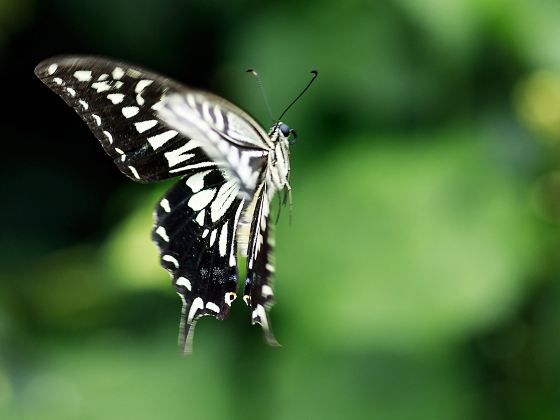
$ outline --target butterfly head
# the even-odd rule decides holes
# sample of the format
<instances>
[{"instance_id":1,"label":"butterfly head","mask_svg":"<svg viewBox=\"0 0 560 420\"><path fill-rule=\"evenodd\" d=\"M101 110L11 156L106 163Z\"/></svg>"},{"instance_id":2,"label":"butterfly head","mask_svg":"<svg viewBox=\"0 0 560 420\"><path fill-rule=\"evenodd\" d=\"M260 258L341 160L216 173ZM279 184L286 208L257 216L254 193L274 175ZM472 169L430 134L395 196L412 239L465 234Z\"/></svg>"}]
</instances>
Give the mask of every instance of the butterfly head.
<instances>
[{"instance_id":1,"label":"butterfly head","mask_svg":"<svg viewBox=\"0 0 560 420\"><path fill-rule=\"evenodd\" d=\"M278 133L291 144L295 143L295 142L297 138L297 133L286 124L280 121L277 125L277 130L280 132Z\"/></svg>"}]
</instances>

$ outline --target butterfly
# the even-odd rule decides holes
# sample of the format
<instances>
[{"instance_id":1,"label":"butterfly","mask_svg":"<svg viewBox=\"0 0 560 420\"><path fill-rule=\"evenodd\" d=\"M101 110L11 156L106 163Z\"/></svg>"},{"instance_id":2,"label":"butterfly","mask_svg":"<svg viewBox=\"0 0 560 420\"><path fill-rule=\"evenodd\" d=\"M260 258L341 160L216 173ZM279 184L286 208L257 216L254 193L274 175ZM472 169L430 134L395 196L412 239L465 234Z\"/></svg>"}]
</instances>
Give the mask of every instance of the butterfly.
<instances>
[{"instance_id":1,"label":"butterfly","mask_svg":"<svg viewBox=\"0 0 560 420\"><path fill-rule=\"evenodd\" d=\"M176 177L180 177L155 206L152 238L160 250L160 263L171 275L173 284L182 302L179 343L185 353L191 353L194 328L199 317L209 315L221 320L227 317L237 294L238 271L237 266L238 253L247 258L247 265L243 299L251 311L251 324L261 324L268 344L278 345L270 325L269 311L273 303L272 278L274 274L274 224L270 220L271 201L277 192L284 192L284 204L291 191L289 182L290 170L289 146L296 133L280 120L292 103L267 133L247 112L216 95L187 87L160 75L120 61L90 56L60 56L45 60L36 67L35 75L77 112L85 122L121 172L135 181L145 183ZM318 74L314 70L312 79L296 100L305 92Z\"/></svg>"}]
</instances>

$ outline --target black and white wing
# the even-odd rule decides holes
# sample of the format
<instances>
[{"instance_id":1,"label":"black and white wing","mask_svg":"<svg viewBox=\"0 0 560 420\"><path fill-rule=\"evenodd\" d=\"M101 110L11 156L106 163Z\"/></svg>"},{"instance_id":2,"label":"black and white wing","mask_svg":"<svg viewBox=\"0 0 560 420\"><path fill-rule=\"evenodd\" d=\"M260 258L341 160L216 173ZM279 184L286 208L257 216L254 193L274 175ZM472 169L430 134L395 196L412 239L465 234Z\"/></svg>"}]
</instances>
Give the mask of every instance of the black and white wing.
<instances>
[{"instance_id":1,"label":"black and white wing","mask_svg":"<svg viewBox=\"0 0 560 420\"><path fill-rule=\"evenodd\" d=\"M164 106L158 113L168 125L185 135L195 137L204 136L209 139L209 143L216 145L215 150L205 148L206 152L222 166L226 164L230 168L229 173L234 173L238 181L253 188L254 193L247 198L247 206L242 217L251 217L247 254L247 277L245 285L244 300L251 307L253 324L258 323L262 326L268 343L274 345L278 345L271 330L268 312L273 303L273 296L271 282L274 270L273 257L274 234L272 225L268 221L270 205L274 191L267 165L256 169L252 163L252 159L268 155L273 146L269 137L260 135L261 128L252 126L251 120L246 120L243 111L234 108L223 100L219 101L215 99L209 102L207 98L188 93L171 95L164 100ZM223 124L221 116L218 124L213 124L216 120L215 115L227 116L228 124Z\"/></svg>"},{"instance_id":2,"label":"black and white wing","mask_svg":"<svg viewBox=\"0 0 560 420\"><path fill-rule=\"evenodd\" d=\"M269 221L271 196L268 184L264 182L257 191L254 211L252 217L247 254L247 275L243 298L245 302L251 309L251 318L253 324L257 323L261 325L264 331L267 342L271 345L279 345L273 334L268 313L274 302L273 297L272 281L275 269L274 264L274 247L275 243L274 232L274 225Z\"/></svg>"},{"instance_id":3,"label":"black and white wing","mask_svg":"<svg viewBox=\"0 0 560 420\"><path fill-rule=\"evenodd\" d=\"M126 63L93 57L55 57L38 65L35 71L38 77L69 104L87 124L120 170L135 181L148 182L180 175L181 179L162 199L156 208L153 238L160 249L162 266L171 272L174 284L183 301L181 340L184 351L189 352L195 322L201 316L210 314L222 320L229 312L229 307L235 296L237 277L236 230L245 199L252 196L266 167L267 153L270 141L264 131L252 118L235 106L216 96L187 88L171 80ZM187 112L192 126L188 133L170 128L161 122L160 112L167 94L177 98L184 98L188 106L179 113Z\"/></svg>"},{"instance_id":4,"label":"black and white wing","mask_svg":"<svg viewBox=\"0 0 560 420\"><path fill-rule=\"evenodd\" d=\"M163 124L158 116L157 111L162 105L162 99L168 92L185 90L185 87L169 79L129 64L98 57L61 56L45 60L36 67L35 73L46 85L65 100L79 115L83 119L100 142L107 154L112 157L119 170L135 181L149 182L180 175L193 168L203 168L215 167L215 163L200 149L200 144Z\"/></svg>"},{"instance_id":5,"label":"black and white wing","mask_svg":"<svg viewBox=\"0 0 560 420\"><path fill-rule=\"evenodd\" d=\"M155 224L152 235L160 250L162 266L170 271L177 291L183 302L179 342L185 354L191 351L194 326L198 318L205 315L211 315L223 320L229 313L231 304L236 297L237 277L237 255L236 230L244 202L238 197L239 187L235 181L225 179L221 171L216 168L202 171L194 170L187 174L165 194L155 209Z\"/></svg>"},{"instance_id":6,"label":"black and white wing","mask_svg":"<svg viewBox=\"0 0 560 420\"><path fill-rule=\"evenodd\" d=\"M269 137L255 120L238 107L215 95L193 91L174 93L165 97L163 107L158 111L158 115L170 127L191 138L204 140L201 145L207 155L233 179L240 185L240 194L248 199L252 198L257 187L264 177L265 164L269 152L274 146Z\"/></svg>"}]
</instances>

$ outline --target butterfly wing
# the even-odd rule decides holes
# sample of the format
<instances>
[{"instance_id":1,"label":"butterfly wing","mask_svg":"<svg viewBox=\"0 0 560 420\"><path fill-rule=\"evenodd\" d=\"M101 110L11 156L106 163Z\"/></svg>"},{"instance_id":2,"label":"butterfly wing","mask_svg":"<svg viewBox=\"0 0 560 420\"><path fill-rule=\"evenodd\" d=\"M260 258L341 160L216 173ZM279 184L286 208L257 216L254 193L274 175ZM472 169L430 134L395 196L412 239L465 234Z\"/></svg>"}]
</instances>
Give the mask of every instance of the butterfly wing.
<instances>
[{"instance_id":1,"label":"butterfly wing","mask_svg":"<svg viewBox=\"0 0 560 420\"><path fill-rule=\"evenodd\" d=\"M274 302L273 297L272 283L274 271L274 227L269 218L270 212L271 192L272 188L264 181L257 191L255 209L252 218L247 256L247 275L244 292L244 300L251 309L252 324L259 323L264 331L267 342L271 345L279 345L273 334L268 313Z\"/></svg>"},{"instance_id":2,"label":"butterfly wing","mask_svg":"<svg viewBox=\"0 0 560 420\"><path fill-rule=\"evenodd\" d=\"M184 176L162 199L156 208L153 238L160 249L162 266L171 272L174 284L183 301L181 340L184 351L189 352L195 322L201 316L210 314L222 320L229 312L229 307L235 296L235 287L237 279L236 231L245 198L253 195L259 178L266 167L266 156L270 142L264 130L249 116L238 108L217 96L189 89L171 80L129 64L96 57L56 57L40 63L35 70L38 77L69 104L87 124L123 173L136 181L150 182L178 175ZM176 129L162 122L161 113L167 95L172 95L182 108L176 114L188 113L187 128Z\"/></svg>"},{"instance_id":3,"label":"butterfly wing","mask_svg":"<svg viewBox=\"0 0 560 420\"><path fill-rule=\"evenodd\" d=\"M260 126L246 113L234 105L212 94L191 91L187 92L170 94L164 99L162 108L158 111L158 115L167 125L185 136L197 139L202 138L206 140L200 144L207 155L219 166L224 169L227 175L236 181L240 187L240 193L246 198L251 198L263 175L263 171L266 167L267 157L273 145L268 136Z\"/></svg>"},{"instance_id":4,"label":"butterfly wing","mask_svg":"<svg viewBox=\"0 0 560 420\"><path fill-rule=\"evenodd\" d=\"M261 160L270 153L274 146L271 140L257 124L241 110L222 100L213 97L199 96L195 93L189 92L181 94L173 94L166 97L162 108L159 112L160 117L172 128L187 136L195 138L204 137L210 140L203 145L204 150L219 166L228 168L228 173L241 185L241 192L249 204L246 210L252 212L252 217L247 250L247 276L244 295L245 302L251 307L253 324L258 323L263 327L267 341L270 345L278 345L271 329L268 313L273 303L273 294L271 284L274 270L273 259L274 234L272 224L268 221L271 201L275 188L268 165L262 165Z\"/></svg>"},{"instance_id":5,"label":"butterfly wing","mask_svg":"<svg viewBox=\"0 0 560 420\"><path fill-rule=\"evenodd\" d=\"M87 124L105 150L113 159L119 170L132 179L141 182L150 182L179 175L193 168L214 167L215 163L201 150L200 144L163 124L156 111L162 106L162 99L167 92L188 89L174 81L132 65L99 57L62 56L45 60L36 67L35 73L46 85L65 100Z\"/></svg>"},{"instance_id":6,"label":"butterfly wing","mask_svg":"<svg viewBox=\"0 0 560 420\"><path fill-rule=\"evenodd\" d=\"M226 180L219 169L201 170L193 170L185 176L166 193L154 210L155 223L152 236L160 250L162 266L171 273L176 290L183 302L179 342L185 353L190 353L194 327L198 318L204 315L211 315L223 320L229 313L231 302L236 298L237 272L237 262L236 229L243 206L243 200L238 197L239 186L234 182Z\"/></svg>"}]
</instances>

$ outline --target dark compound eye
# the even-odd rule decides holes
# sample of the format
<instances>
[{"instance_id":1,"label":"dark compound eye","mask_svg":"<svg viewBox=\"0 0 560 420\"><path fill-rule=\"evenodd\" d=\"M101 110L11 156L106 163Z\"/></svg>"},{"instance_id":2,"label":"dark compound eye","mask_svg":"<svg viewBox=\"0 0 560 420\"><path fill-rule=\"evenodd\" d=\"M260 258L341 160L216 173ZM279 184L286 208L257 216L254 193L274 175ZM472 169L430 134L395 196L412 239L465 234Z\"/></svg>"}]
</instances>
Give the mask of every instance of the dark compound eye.
<instances>
[{"instance_id":1,"label":"dark compound eye","mask_svg":"<svg viewBox=\"0 0 560 420\"><path fill-rule=\"evenodd\" d=\"M291 129L290 130L291 138L290 142L291 144L295 143L295 142L297 138L297 134L295 130Z\"/></svg>"},{"instance_id":2,"label":"dark compound eye","mask_svg":"<svg viewBox=\"0 0 560 420\"><path fill-rule=\"evenodd\" d=\"M282 122L279 126L279 128L282 133L285 137L288 137L290 133L291 130L290 130L289 126L283 123Z\"/></svg>"}]
</instances>

